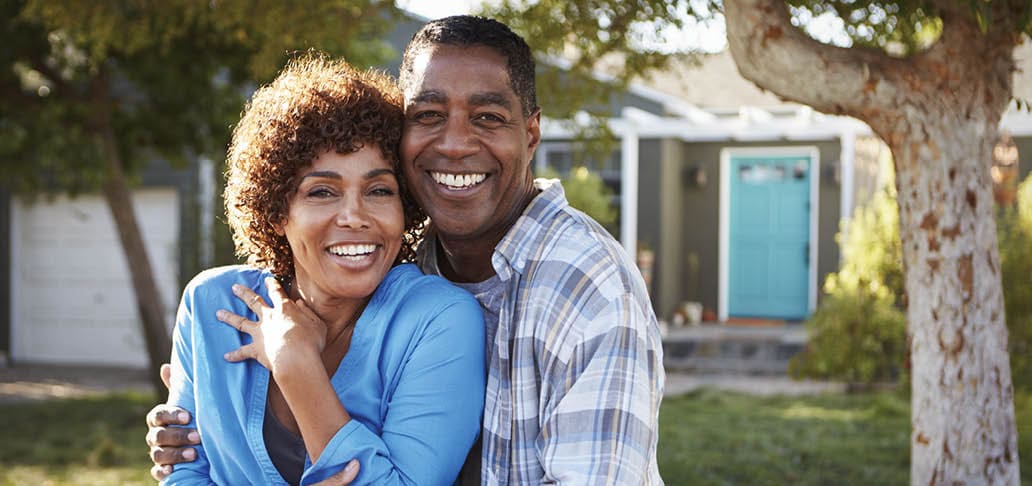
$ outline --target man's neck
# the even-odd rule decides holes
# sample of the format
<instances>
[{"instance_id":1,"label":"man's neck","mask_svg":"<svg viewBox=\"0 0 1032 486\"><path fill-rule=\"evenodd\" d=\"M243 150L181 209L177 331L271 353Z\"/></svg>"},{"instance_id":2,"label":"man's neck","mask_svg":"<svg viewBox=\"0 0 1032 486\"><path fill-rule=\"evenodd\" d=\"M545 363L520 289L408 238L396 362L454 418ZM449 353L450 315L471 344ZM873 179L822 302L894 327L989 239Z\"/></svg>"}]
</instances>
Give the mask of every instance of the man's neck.
<instances>
[{"instance_id":1,"label":"man's neck","mask_svg":"<svg viewBox=\"0 0 1032 486\"><path fill-rule=\"evenodd\" d=\"M496 273L492 263L492 256L495 248L512 228L516 222L540 191L532 189L524 198L519 207L519 211L514 212L509 220L497 226L495 230L488 234L473 238L456 238L438 232L437 264L442 276L453 282L464 283L476 283L486 281Z\"/></svg>"},{"instance_id":2,"label":"man's neck","mask_svg":"<svg viewBox=\"0 0 1032 486\"><path fill-rule=\"evenodd\" d=\"M455 240L447 241L439 235L437 253L437 263L440 273L449 281L461 283L476 283L485 281L495 274L491 260L494 249L498 241L491 241Z\"/></svg>"}]
</instances>

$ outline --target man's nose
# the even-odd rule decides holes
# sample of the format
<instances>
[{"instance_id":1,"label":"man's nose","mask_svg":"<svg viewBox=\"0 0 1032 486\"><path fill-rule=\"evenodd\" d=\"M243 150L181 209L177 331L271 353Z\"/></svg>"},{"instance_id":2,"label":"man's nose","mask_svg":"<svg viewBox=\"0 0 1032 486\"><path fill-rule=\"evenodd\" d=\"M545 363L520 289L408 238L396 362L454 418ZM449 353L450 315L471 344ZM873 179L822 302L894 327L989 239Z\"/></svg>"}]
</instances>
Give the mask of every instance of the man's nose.
<instances>
[{"instance_id":1,"label":"man's nose","mask_svg":"<svg viewBox=\"0 0 1032 486\"><path fill-rule=\"evenodd\" d=\"M473 128L468 118L459 116L453 116L448 119L443 132L436 142L435 147L436 151L450 160L460 160L473 154L479 150L479 144L473 132Z\"/></svg>"}]
</instances>

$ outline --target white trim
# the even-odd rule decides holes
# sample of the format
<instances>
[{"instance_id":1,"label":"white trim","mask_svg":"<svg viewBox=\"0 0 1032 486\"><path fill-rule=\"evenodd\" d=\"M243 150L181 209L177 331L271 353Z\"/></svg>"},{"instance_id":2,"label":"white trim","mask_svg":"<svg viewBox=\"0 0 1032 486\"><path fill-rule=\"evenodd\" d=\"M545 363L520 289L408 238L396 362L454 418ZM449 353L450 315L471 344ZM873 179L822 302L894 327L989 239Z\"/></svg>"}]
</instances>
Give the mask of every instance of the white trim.
<instances>
[{"instance_id":1,"label":"white trim","mask_svg":"<svg viewBox=\"0 0 1032 486\"><path fill-rule=\"evenodd\" d=\"M621 140L621 241L632 261L636 261L637 249L637 222L639 158L639 140L637 134L632 132L625 132Z\"/></svg>"},{"instance_id":2,"label":"white trim","mask_svg":"<svg viewBox=\"0 0 1032 486\"><path fill-rule=\"evenodd\" d=\"M843 242L849 230L848 223L852 215L855 193L855 146L856 136L855 132L847 130L841 134L840 151L840 214L839 219Z\"/></svg>"},{"instance_id":3,"label":"white trim","mask_svg":"<svg viewBox=\"0 0 1032 486\"><path fill-rule=\"evenodd\" d=\"M817 291L818 241L818 226L820 167L819 149L815 146L773 146L769 147L724 147L720 153L720 177L719 238L718 319L725 322L728 318L729 264L729 221L730 181L730 161L733 157L748 156L805 156L810 158L810 236L810 259L808 271L808 309L811 313L816 309Z\"/></svg>"},{"instance_id":4,"label":"white trim","mask_svg":"<svg viewBox=\"0 0 1032 486\"><path fill-rule=\"evenodd\" d=\"M10 223L10 252L9 256L10 290L9 353L10 362L17 364L19 358L18 353L19 338L18 333L20 328L17 324L19 320L19 304L21 300L18 269L15 265L21 258L21 222L19 206L22 202L20 197L13 194L10 197L9 211Z\"/></svg>"},{"instance_id":5,"label":"white trim","mask_svg":"<svg viewBox=\"0 0 1032 486\"><path fill-rule=\"evenodd\" d=\"M644 116L645 112L636 109L619 118L608 118L608 126L618 137L627 132L633 132L640 138L672 138L687 142L748 141L764 141L775 143L780 140L803 141L838 141L843 132L852 131L858 135L870 134L871 130L867 125L852 118L816 114L811 118L801 117L794 114L790 116L775 116L768 120L757 120L753 117L743 118L738 116L720 117L702 122L679 117ZM542 140L569 139L574 138L576 134L570 124L544 117L542 121Z\"/></svg>"}]
</instances>

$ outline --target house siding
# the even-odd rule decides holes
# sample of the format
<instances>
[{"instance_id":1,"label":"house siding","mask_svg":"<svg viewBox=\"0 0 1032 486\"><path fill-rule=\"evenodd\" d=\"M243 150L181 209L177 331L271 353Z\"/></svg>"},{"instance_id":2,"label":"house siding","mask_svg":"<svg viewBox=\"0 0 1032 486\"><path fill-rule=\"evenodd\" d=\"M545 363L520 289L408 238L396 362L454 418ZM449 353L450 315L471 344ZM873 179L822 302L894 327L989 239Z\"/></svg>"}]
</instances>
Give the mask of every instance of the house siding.
<instances>
[{"instance_id":1,"label":"house siding","mask_svg":"<svg viewBox=\"0 0 1032 486\"><path fill-rule=\"evenodd\" d=\"M6 190L0 188L0 227L7 228L0 236L0 280L0 309L5 309L5 312L0 312L0 366L4 366L11 353L11 300L13 280L11 269L11 202L10 193Z\"/></svg>"}]
</instances>

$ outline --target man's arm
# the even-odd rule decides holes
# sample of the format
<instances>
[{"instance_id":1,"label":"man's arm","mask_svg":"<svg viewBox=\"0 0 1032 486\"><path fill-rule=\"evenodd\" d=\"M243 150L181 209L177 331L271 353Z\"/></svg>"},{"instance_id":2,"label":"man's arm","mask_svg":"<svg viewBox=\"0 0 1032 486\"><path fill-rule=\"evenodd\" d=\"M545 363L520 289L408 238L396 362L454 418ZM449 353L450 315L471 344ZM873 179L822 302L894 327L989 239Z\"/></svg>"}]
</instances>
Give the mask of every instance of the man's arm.
<instances>
[{"instance_id":1,"label":"man's arm","mask_svg":"<svg viewBox=\"0 0 1032 486\"><path fill-rule=\"evenodd\" d=\"M655 321L649 309L643 309L630 294L608 304L604 311L587 322L570 323L583 331L564 362L554 364L554 370L541 370L555 378L542 399L544 407L538 443L545 481L567 484L652 484L661 480L654 469L658 432L658 415L664 379L662 352ZM571 434L574 429L590 433Z\"/></svg>"}]
</instances>

